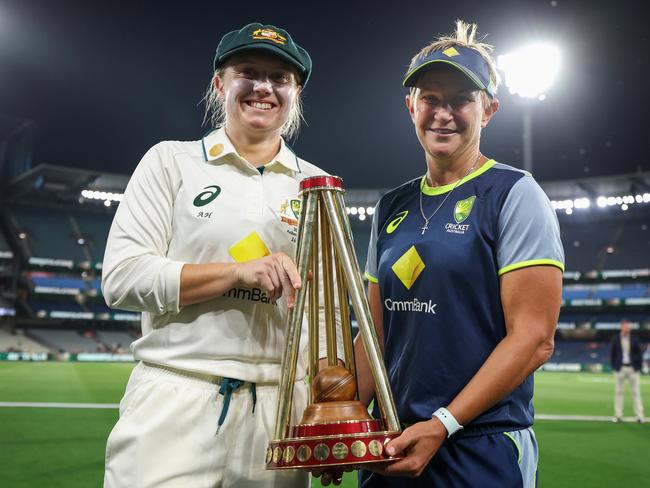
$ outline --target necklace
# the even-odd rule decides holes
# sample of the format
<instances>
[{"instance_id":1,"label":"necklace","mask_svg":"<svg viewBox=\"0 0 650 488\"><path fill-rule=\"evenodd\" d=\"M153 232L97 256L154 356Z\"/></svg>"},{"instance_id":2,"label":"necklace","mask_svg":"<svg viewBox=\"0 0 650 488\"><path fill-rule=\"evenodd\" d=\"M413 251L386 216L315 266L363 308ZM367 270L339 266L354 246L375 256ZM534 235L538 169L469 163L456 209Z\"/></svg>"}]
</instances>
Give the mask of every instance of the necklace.
<instances>
[{"instance_id":1,"label":"necklace","mask_svg":"<svg viewBox=\"0 0 650 488\"><path fill-rule=\"evenodd\" d=\"M424 234L428 228L428 224L444 204L452 193L460 183L474 168L479 161L480 161L481 155L480 155L474 163L460 179L458 179L452 188L431 215L427 218L424 212L423 207L423 203L422 190L420 190L419 201L420 211L423 218L425 222L422 230L421 235L425 235Z\"/></svg>"}]
</instances>

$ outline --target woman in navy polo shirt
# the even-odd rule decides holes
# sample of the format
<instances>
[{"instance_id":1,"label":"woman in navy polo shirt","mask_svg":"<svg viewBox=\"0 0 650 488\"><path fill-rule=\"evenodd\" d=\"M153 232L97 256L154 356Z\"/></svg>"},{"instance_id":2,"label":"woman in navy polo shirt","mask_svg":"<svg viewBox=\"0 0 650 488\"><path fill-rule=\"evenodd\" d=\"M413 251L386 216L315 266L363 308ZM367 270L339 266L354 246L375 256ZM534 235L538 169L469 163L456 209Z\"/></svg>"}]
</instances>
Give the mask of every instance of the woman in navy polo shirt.
<instances>
[{"instance_id":1,"label":"woman in navy polo shirt","mask_svg":"<svg viewBox=\"0 0 650 488\"><path fill-rule=\"evenodd\" d=\"M455 35L437 39L414 56L403 83L409 89L405 103L425 155L426 173L392 190L379 201L374 217L366 270L370 306L382 345L389 378L400 419L405 425L402 435L387 445L387 453L404 455L403 459L360 473L362 487L433 486L456 487L533 487L536 481L537 447L533 430L533 372L552 355L554 331L559 313L564 258L556 216L545 194L530 174L490 159L480 151L481 133L500 107L496 96L498 77L490 46L477 40L476 26L458 20ZM374 393L365 355L359 346L357 354L361 399L369 403Z\"/></svg>"}]
</instances>

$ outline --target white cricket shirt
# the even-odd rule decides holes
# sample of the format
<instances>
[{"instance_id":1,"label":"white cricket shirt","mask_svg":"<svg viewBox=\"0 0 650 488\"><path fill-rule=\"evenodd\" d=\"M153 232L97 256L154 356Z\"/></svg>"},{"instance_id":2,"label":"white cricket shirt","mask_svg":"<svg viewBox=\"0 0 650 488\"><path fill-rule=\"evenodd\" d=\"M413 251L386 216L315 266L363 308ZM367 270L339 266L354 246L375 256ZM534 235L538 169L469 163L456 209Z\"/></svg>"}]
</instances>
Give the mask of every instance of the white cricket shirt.
<instances>
[{"instance_id":1,"label":"white cricket shirt","mask_svg":"<svg viewBox=\"0 0 650 488\"><path fill-rule=\"evenodd\" d=\"M300 202L298 195L299 182L306 177L327 173L300 159L282 141L280 151L262 173L238 154L222 128L196 142L166 141L154 146L145 154L131 178L111 226L103 266L102 290L108 306L142 312L142 337L131 345L136 359L174 368L257 382L276 382L279 378L287 318L286 297L272 304L261 289L236 288L217 298L195 305L179 308L180 273L184 263L234 262L258 258L269 253L282 252L294 258ZM307 328L303 327L296 379L305 376L304 352L307 342Z\"/></svg>"}]
</instances>

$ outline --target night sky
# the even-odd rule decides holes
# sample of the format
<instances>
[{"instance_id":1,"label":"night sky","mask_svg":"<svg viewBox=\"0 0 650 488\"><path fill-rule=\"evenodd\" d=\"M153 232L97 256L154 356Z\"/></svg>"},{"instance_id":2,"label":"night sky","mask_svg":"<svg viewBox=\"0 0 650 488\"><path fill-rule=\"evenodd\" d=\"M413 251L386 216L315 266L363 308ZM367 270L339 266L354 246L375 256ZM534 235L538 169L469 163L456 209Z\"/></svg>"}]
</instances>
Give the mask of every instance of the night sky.
<instances>
[{"instance_id":1,"label":"night sky","mask_svg":"<svg viewBox=\"0 0 650 488\"><path fill-rule=\"evenodd\" d=\"M222 34L256 20L285 28L312 56L315 68L304 94L306 124L293 145L300 156L344 178L349 188L392 187L425 171L424 157L405 108L401 80L411 56L438 34L451 33L455 18L476 22L500 55L531 41L547 40L559 45L564 55L560 79L534 113L534 174L539 181L610 175L650 170L648 89L650 44L641 1L461 1L289 2L257 1L221 2L12 1L0 0L0 113L37 122L35 162L130 174L144 152L158 141L168 139L193 140L204 135L202 95L210 79L214 51ZM500 161L522 167L521 106L503 85L498 95L502 107L483 134L482 151Z\"/></svg>"}]
</instances>

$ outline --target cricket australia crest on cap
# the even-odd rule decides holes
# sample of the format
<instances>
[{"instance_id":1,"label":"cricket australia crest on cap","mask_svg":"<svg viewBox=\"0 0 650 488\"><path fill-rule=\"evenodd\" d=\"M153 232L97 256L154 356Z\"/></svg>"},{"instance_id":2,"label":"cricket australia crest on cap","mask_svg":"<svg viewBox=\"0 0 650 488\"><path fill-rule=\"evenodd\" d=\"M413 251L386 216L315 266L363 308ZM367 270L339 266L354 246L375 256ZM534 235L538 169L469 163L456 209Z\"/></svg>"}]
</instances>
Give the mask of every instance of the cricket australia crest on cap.
<instances>
[{"instance_id":1,"label":"cricket australia crest on cap","mask_svg":"<svg viewBox=\"0 0 650 488\"><path fill-rule=\"evenodd\" d=\"M251 35L252 39L261 40L268 40L278 44L283 45L286 43L287 39L283 36L274 30L267 28L255 29Z\"/></svg>"}]
</instances>

